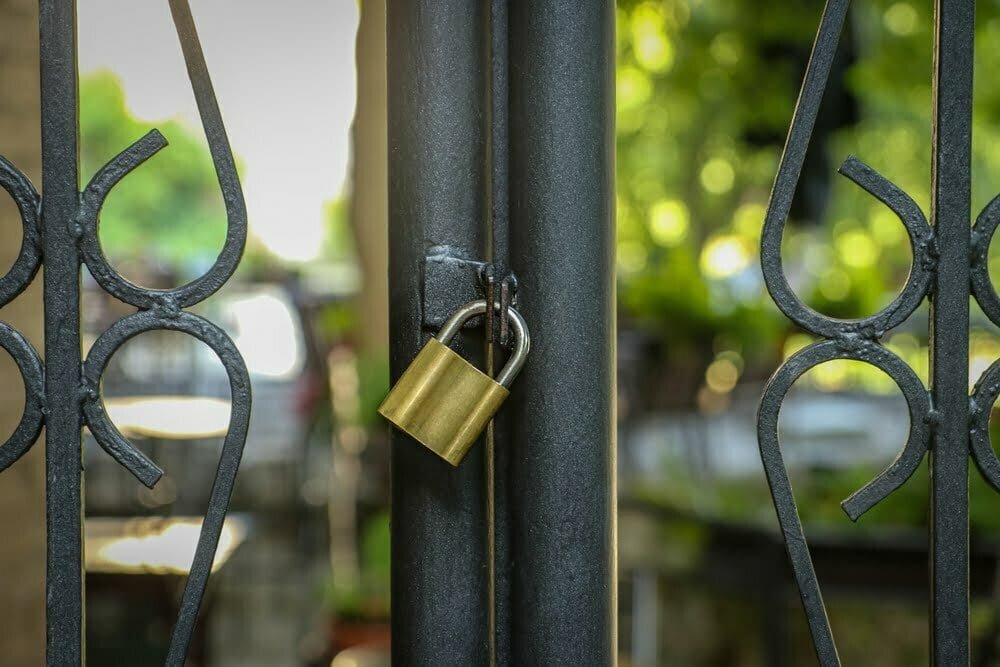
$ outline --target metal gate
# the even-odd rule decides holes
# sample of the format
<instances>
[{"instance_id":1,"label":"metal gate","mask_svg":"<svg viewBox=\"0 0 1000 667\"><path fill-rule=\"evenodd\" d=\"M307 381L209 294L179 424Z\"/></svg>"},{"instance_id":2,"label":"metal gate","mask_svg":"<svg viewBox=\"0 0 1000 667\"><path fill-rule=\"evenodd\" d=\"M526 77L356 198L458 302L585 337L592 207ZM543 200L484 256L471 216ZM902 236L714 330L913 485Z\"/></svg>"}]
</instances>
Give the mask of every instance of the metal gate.
<instances>
[{"instance_id":1,"label":"metal gate","mask_svg":"<svg viewBox=\"0 0 1000 667\"><path fill-rule=\"evenodd\" d=\"M613 4L607 0L389 0L391 298L393 375L397 377L446 313L473 295L518 302L535 335L536 351L509 409L468 464L453 470L397 433L393 446L393 655L405 663L493 664L612 663L615 650L613 193ZM989 204L970 228L971 137L974 0L936 0L933 195L930 222L907 194L857 158L847 158L839 171L898 214L911 239L914 266L900 295L881 312L859 320L836 320L813 311L792 292L780 261L782 235L850 2L828 0L777 177L762 236L762 267L769 291L786 317L823 340L795 354L775 373L763 396L757 425L761 454L818 656L823 665L840 664L778 443L778 413L788 388L807 370L828 360L853 358L879 367L898 384L910 407L910 436L898 459L842 505L855 520L906 482L928 452L931 466L932 660L937 665L969 663L968 460L970 453L984 479L1000 491L1000 461L989 443L988 418L1000 390L1000 361L991 367L968 396L969 297L1000 326L1000 298L989 279L986 256L1000 219L1000 197ZM100 208L114 186L167 144L158 132L149 133L108 163L81 192L79 181L75 0L40 0L43 194L11 163L0 159L0 183L19 206L25 236L17 262L0 281L0 305L18 296L44 266L45 364L19 332L0 324L0 344L16 361L24 378L27 406L16 432L0 450L0 471L14 463L47 427L48 664L71 665L83 662L82 480L81 427L87 425L102 448L149 487L162 471L125 439L108 419L100 395L101 374L113 353L131 337L156 328L185 332L212 347L229 373L233 403L231 422L166 663L182 665L212 564L248 427L251 388L246 368L231 341L217 326L185 310L214 294L236 270L246 238L246 215L239 181L187 0L169 0L226 205L229 223L225 246L213 268L194 282L168 291L138 288L109 265L97 240ZM911 315L927 296L931 305L931 380L929 392L906 364L879 341ZM105 291L138 310L111 326L81 360L80 273L84 264Z\"/></svg>"},{"instance_id":2,"label":"metal gate","mask_svg":"<svg viewBox=\"0 0 1000 667\"><path fill-rule=\"evenodd\" d=\"M31 448L44 425L46 430L47 510L47 665L70 666L84 664L84 588L82 517L83 464L80 431L85 424L99 445L142 483L152 488L163 474L159 467L131 444L110 421L101 398L101 377L111 357L128 339L151 330L181 331L205 343L217 354L229 376L232 404L230 423L166 659L168 666L183 666L211 569L248 430L251 394L249 374L233 342L218 326L185 310L214 294L231 276L240 262L247 235L246 211L234 161L187 0L170 0L170 6L224 199L229 223L225 243L218 260L203 276L181 287L163 290L145 289L129 282L106 261L98 236L100 210L113 188L168 143L157 130L139 139L104 166L81 192L79 180L79 135L76 0L39 0L42 121L42 195L16 166L0 157L0 184L17 204L23 224L23 242L16 263L0 281L0 304L7 304L27 287L41 267L44 276L45 362L19 332L0 322L0 344L16 361L25 382L25 412L15 432L0 449L0 472L10 466ZM84 264L102 289L138 311L117 321L96 340L85 359L81 359L80 282Z\"/></svg>"},{"instance_id":3,"label":"metal gate","mask_svg":"<svg viewBox=\"0 0 1000 667\"><path fill-rule=\"evenodd\" d=\"M389 194L391 354L392 378L397 378L448 314L470 299L509 295L516 275L517 308L530 325L533 352L486 446L476 447L456 469L400 433L394 433L392 447L392 611L394 664L406 665L499 665L612 664L615 659L615 376L613 130L614 3L607 0L392 0L388 1L390 190ZM472 330L458 344L474 357L483 347L482 334Z\"/></svg>"},{"instance_id":4,"label":"metal gate","mask_svg":"<svg viewBox=\"0 0 1000 667\"><path fill-rule=\"evenodd\" d=\"M931 652L933 665L969 664L969 578L968 461L970 452L982 476L1000 491L1000 462L990 444L988 425L991 408L1000 393L1000 362L992 364L969 397L969 298L974 297L990 319L1000 326L1000 299L989 278L987 260L988 248L1000 221L1000 197L993 199L970 228L973 71L975 0L935 0L934 121L931 218L929 223L912 198L868 165L850 156L838 171L883 203L899 217L909 234L913 256L911 272L902 291L892 303L877 314L858 320L834 320L807 307L793 292L783 272L781 256L782 235L850 4L848 0L828 0L813 50L773 190L761 239L761 264L768 289L782 313L805 330L823 339L789 358L767 384L758 415L758 438L766 474L819 661L825 666L840 662L778 442L778 413L790 385L811 367L835 359L853 359L875 365L895 381L909 405L910 431L906 445L891 465L841 504L854 521L905 483L929 452L931 488L930 508ZM912 369L879 342L885 333L904 322L927 296L930 302L930 391L925 388Z\"/></svg>"}]
</instances>

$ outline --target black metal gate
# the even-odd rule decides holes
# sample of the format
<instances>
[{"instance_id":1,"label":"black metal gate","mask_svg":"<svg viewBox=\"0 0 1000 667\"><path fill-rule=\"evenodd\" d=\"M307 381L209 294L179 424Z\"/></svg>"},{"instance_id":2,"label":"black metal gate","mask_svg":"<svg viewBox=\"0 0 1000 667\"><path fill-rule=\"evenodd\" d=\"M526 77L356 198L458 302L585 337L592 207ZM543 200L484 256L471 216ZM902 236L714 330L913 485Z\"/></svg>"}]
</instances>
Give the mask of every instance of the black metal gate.
<instances>
[{"instance_id":1,"label":"black metal gate","mask_svg":"<svg viewBox=\"0 0 1000 667\"><path fill-rule=\"evenodd\" d=\"M168 143L157 130L140 139L100 169L88 185L80 191L76 19L76 0L39 0L42 119L42 195L16 166L0 157L0 184L18 205L23 224L23 244L15 264L0 281L0 304L7 304L27 287L41 266L44 270L45 363L21 334L0 322L0 344L15 360L25 381L25 412L13 436L0 449L0 472L11 465L31 448L44 425L46 432L47 501L47 664L64 666L84 664L82 493L83 479L81 429L86 424L99 445L142 483L152 488L163 472L121 434L107 416L100 393L101 377L112 355L130 338L153 329L184 332L205 343L218 355L229 376L232 403L230 423L165 664L183 666L211 569L248 430L251 392L248 372L233 342L218 326L185 310L211 296L231 277L241 258L247 234L245 205L233 158L187 0L169 1L227 210L228 228L224 248L212 268L198 279L175 289L153 290L131 284L107 262L98 239L99 214L105 200L115 186ZM85 360L81 358L80 282L83 264L105 291L138 310L114 323L92 346Z\"/></svg>"},{"instance_id":2,"label":"black metal gate","mask_svg":"<svg viewBox=\"0 0 1000 667\"><path fill-rule=\"evenodd\" d=\"M837 358L864 361L884 371L899 386L909 406L910 432L906 445L891 465L841 504L854 521L906 482L929 451L931 479L930 509L931 653L933 665L969 664L969 578L968 461L970 452L985 480L1000 491L1000 463L989 441L988 422L991 408L1000 393L1000 362L994 363L969 395L969 298L974 297L991 320L1000 326L1000 298L992 285L987 266L988 247L1000 220L1000 197L992 201L970 227L973 76L975 0L935 0L935 18L933 180L930 223L910 196L857 158L848 157L839 172L882 202L899 217L909 234L913 257L911 272L900 295L880 313L858 320L834 320L807 307L792 291L782 269L781 248L782 235L850 4L848 0L828 0L813 50L771 198L761 240L762 268L769 291L782 312L805 330L824 339L792 356L773 376L764 393L758 417L758 437L765 470L819 661L824 665L839 665L839 659L778 442L778 414L785 395L795 380L812 367ZM929 393L912 369L879 342L885 333L905 321L927 296L930 302L931 387Z\"/></svg>"},{"instance_id":3,"label":"black metal gate","mask_svg":"<svg viewBox=\"0 0 1000 667\"><path fill-rule=\"evenodd\" d=\"M496 664L613 663L615 654L614 443L613 140L613 4L608 0L482 0L391 0L389 4L392 364L397 376L447 311L483 291L509 304L515 293L538 343L514 399L474 462L453 470L398 433L393 446L393 653L401 663ZM898 384L910 408L910 436L898 459L842 505L855 520L906 482L928 452L931 465L932 661L940 666L969 663L968 455L986 480L1000 491L1000 461L989 443L988 418L1000 390L1000 361L992 366L968 395L969 297L974 297L992 321L1000 326L1000 298L988 277L987 251L1000 220L1000 197L992 201L971 227L971 138L974 0L936 0L933 195L930 222L907 194L857 158L847 158L839 171L897 213L911 239L914 266L900 295L884 311L860 320L836 320L811 310L792 291L781 267L781 239L850 1L828 0L779 170L762 235L762 270L775 303L795 324L824 339L794 355L775 373L763 396L757 424L761 453L818 657L823 665L840 664L778 442L778 412L792 383L811 367L833 359L858 359L880 368ZM230 219L225 246L215 265L202 278L172 290L136 287L109 265L97 240L100 208L113 187L167 144L158 132L149 133L107 164L81 192L79 178L75 0L40 0L43 195L14 165L0 158L0 183L18 205L25 230L20 256L0 284L0 304L10 303L44 265L45 363L20 333L0 323L0 344L16 361L24 378L27 406L16 432L0 450L0 472L24 454L46 426L48 541L48 664L71 665L83 662L82 479L81 428L87 424L102 448L149 487L163 474L109 421L100 396L101 375L112 354L129 338L154 329L182 330L216 351L229 374L233 403L230 425L166 663L183 664L211 567L249 424L250 388L247 370L231 341L217 326L185 310L215 293L236 270L246 238L246 215L239 181L187 0L169 0ZM903 361L879 343L884 334L907 319L927 296L931 304L931 382L929 392ZM113 325L81 360L80 273L84 264L105 291L138 310Z\"/></svg>"},{"instance_id":4,"label":"black metal gate","mask_svg":"<svg viewBox=\"0 0 1000 667\"><path fill-rule=\"evenodd\" d=\"M396 664L502 665L613 664L616 655L615 518L613 127L614 3L608 0L389 0L388 7L389 82L391 367L395 380L448 314L470 299L492 297L491 284L504 300L504 276L515 275L518 308L530 325L533 353L493 430L494 447L476 447L456 470L399 432L392 443L392 593L393 657ZM475 357L483 339L470 332L458 344ZM485 261L495 280L477 277Z\"/></svg>"}]
</instances>

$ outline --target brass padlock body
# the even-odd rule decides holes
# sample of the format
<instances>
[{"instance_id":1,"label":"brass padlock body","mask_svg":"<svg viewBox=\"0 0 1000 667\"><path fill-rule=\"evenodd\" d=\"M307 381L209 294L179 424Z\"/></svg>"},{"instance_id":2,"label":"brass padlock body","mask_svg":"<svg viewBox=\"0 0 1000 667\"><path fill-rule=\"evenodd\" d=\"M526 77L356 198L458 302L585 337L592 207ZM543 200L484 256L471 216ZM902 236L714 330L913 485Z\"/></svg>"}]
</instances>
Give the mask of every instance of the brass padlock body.
<instances>
[{"instance_id":1,"label":"brass padlock body","mask_svg":"<svg viewBox=\"0 0 1000 667\"><path fill-rule=\"evenodd\" d=\"M486 427L509 394L509 390L486 375L436 338L431 338L403 374L379 408L379 413L395 425L454 466L458 465Z\"/></svg>"}]
</instances>

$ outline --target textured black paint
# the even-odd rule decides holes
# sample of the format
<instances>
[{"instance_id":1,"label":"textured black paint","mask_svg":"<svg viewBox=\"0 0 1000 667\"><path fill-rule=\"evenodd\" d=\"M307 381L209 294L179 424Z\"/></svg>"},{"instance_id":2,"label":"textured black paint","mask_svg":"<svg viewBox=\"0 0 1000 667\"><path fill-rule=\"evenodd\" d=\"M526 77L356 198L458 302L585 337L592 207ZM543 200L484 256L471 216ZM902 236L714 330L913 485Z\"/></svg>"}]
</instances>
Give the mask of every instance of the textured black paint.
<instances>
[{"instance_id":1,"label":"textured black paint","mask_svg":"<svg viewBox=\"0 0 1000 667\"><path fill-rule=\"evenodd\" d=\"M47 490L47 659L50 665L74 665L83 662L83 577L81 409L80 257L74 234L78 204L78 107L76 30L76 3L72 0L40 0L40 20L42 132L42 175L43 197L41 204L44 274L45 405Z\"/></svg>"},{"instance_id":2,"label":"textured black paint","mask_svg":"<svg viewBox=\"0 0 1000 667\"><path fill-rule=\"evenodd\" d=\"M931 216L940 257L931 303L931 392L933 406L937 413L937 427L933 435L930 461L931 493L932 659L935 665L963 665L969 662L969 563L968 495L969 419L969 334L972 104L975 0L936 0L935 23L934 127Z\"/></svg>"},{"instance_id":3,"label":"textured black paint","mask_svg":"<svg viewBox=\"0 0 1000 667\"><path fill-rule=\"evenodd\" d=\"M510 399L511 440L497 445L510 448L511 665L611 665L616 660L615 455L615 327L613 187L614 141L614 3L609 0L513 0L510 4L511 266L518 278L518 306L532 331L534 349Z\"/></svg>"},{"instance_id":4,"label":"textured black paint","mask_svg":"<svg viewBox=\"0 0 1000 667\"><path fill-rule=\"evenodd\" d=\"M433 249L445 248L454 257L480 261L486 254L486 144L485 51L486 18L481 3L464 0L388 0L389 233L390 297L390 357L392 380L398 378L433 332L425 328L423 264ZM456 469L397 430L392 433L392 663L400 665L487 665L486 529L484 507L483 446L477 445ZM462 335L457 343L471 361L481 358L482 346Z\"/></svg>"}]
</instances>

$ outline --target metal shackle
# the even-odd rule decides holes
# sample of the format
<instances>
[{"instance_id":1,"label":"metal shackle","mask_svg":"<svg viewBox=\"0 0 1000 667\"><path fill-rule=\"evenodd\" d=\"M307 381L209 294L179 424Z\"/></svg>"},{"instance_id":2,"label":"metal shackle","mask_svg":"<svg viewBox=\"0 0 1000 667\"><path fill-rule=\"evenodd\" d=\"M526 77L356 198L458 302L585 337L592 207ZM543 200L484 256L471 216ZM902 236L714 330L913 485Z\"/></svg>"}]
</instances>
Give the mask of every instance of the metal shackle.
<instances>
[{"instance_id":1,"label":"metal shackle","mask_svg":"<svg viewBox=\"0 0 1000 667\"><path fill-rule=\"evenodd\" d=\"M530 336L525 320L513 307L509 307L507 315L515 333L515 346L507 362L494 380L503 387L508 388L524 366L530 349ZM436 336L437 340L443 344L448 345L454 337L469 319L486 314L488 301L482 299L470 302L460 308L450 317ZM501 306L497 302L494 309L499 313Z\"/></svg>"}]
</instances>

